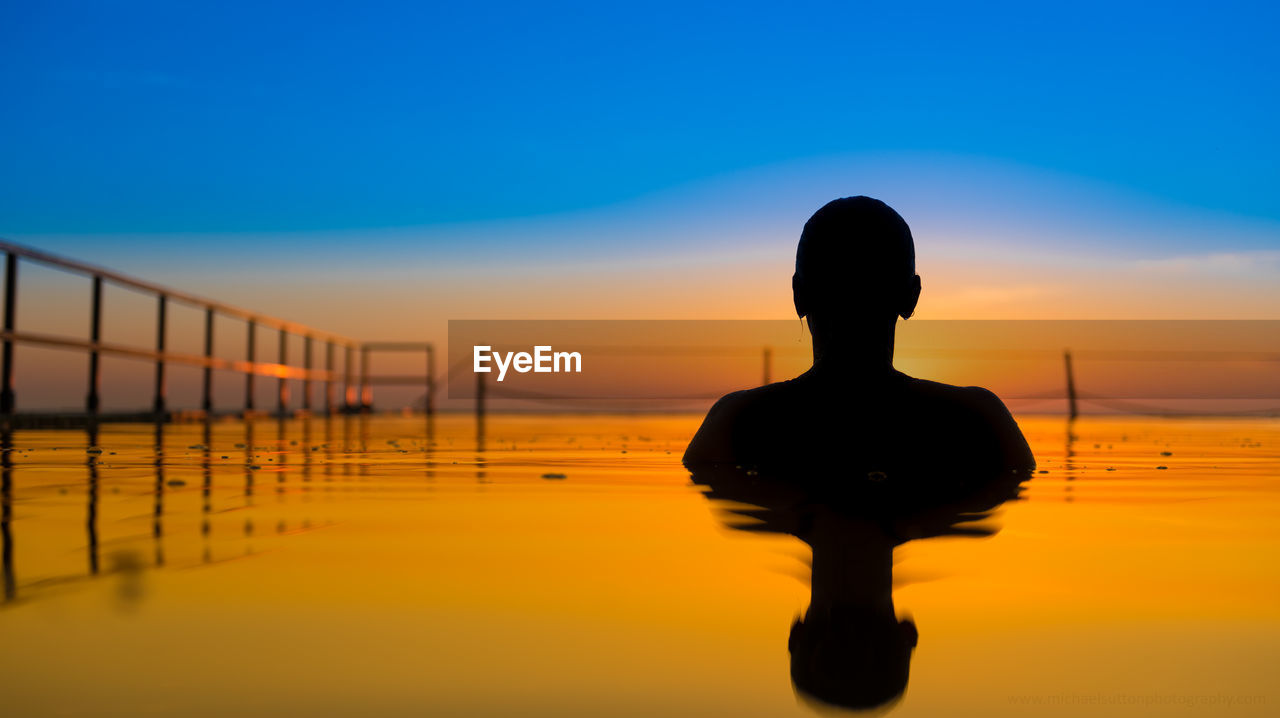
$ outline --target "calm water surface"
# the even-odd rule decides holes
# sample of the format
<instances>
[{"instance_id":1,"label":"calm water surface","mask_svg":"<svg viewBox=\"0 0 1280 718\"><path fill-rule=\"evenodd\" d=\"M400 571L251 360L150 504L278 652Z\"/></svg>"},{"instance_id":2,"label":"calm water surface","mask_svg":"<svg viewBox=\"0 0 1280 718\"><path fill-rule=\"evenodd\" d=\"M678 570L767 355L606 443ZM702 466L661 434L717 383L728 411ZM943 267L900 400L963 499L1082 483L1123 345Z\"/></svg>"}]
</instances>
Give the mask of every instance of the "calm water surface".
<instances>
[{"instance_id":1,"label":"calm water surface","mask_svg":"<svg viewBox=\"0 0 1280 718\"><path fill-rule=\"evenodd\" d=\"M440 416L429 437L422 418L322 419L166 426L111 425L95 436L82 431L16 432L3 466L4 603L0 603L0 712L7 716L267 715L510 716L813 715L819 708L797 698L789 676L788 631L809 600L807 547L794 537L738 531L726 525L727 507L708 501L678 461L701 416L491 416L484 451L478 450L470 417ZM1042 469L996 516L994 537L914 540L894 552L895 605L920 631L906 694L890 711L894 716L1110 715L1274 715L1280 698L1272 688L1280 651L1280 425L1276 420L1085 418L1068 430L1059 417L1021 417Z\"/></svg>"}]
</instances>

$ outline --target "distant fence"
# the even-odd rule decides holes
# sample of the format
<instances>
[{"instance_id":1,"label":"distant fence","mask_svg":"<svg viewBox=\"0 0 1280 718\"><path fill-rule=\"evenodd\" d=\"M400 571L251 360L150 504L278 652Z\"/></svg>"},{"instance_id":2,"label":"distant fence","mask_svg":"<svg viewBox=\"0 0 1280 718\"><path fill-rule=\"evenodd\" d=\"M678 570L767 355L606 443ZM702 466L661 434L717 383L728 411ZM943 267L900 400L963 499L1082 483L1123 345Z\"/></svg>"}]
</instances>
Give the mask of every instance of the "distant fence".
<instances>
[{"instance_id":1,"label":"distant fence","mask_svg":"<svg viewBox=\"0 0 1280 718\"><path fill-rule=\"evenodd\" d=\"M326 413L370 411L373 384L422 385L427 391L426 411L434 411L434 347L428 343L365 342L168 288L102 268L1 240L0 251L5 252L3 325L0 334L0 417L9 420L19 414L14 374L14 345L22 344L83 351L88 355L88 375L83 417L98 418L101 404L101 358L104 354L154 362L155 370L150 414L159 419L168 417L166 370L171 363L202 368L201 408L207 415L213 413L213 370L230 370L244 375L243 413L255 412L255 379L260 376L277 379L276 413L283 415L289 411L289 379L302 380L302 411L317 409ZM87 339L16 330L19 258L91 279L92 286L89 307L89 335ZM103 302L103 286L107 283L156 297L156 335L154 349L103 342L101 338ZM169 303L176 302L204 311L203 354L177 353L167 347ZM427 357L425 373L413 376L374 376L369 373L370 354L375 351L407 351L424 351ZM243 320L248 324L245 359L228 360L214 355L214 325L218 316ZM261 328L278 333L277 361L260 361L257 350L257 339ZM303 339L303 356L300 364L289 363L288 340L292 335ZM324 385L323 401L319 407L312 407L312 384ZM344 351L343 372L335 372L335 351ZM316 344L323 347L323 368L317 367ZM360 352L361 366L357 385L354 356ZM340 381L344 390L341 404L334 394Z\"/></svg>"}]
</instances>

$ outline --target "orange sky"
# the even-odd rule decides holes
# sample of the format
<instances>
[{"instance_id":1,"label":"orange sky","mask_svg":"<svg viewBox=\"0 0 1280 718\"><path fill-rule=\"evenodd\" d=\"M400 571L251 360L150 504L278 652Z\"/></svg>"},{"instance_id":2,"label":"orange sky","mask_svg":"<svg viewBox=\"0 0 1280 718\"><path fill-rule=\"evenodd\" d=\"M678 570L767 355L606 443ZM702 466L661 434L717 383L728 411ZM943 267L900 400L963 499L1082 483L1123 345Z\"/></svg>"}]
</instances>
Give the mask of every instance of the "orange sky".
<instances>
[{"instance_id":1,"label":"orange sky","mask_svg":"<svg viewBox=\"0 0 1280 718\"><path fill-rule=\"evenodd\" d=\"M449 319L792 319L790 283L796 236L808 213L832 196L856 189L879 194L901 211L913 228L924 289L917 319L1270 319L1280 317L1280 231L1268 222L1168 204L1119 188L991 162L932 158L829 158L762 168L679 187L614 205L556 215L468 224L282 234L105 236L86 250L85 237L42 236L22 240L169 286L363 340L425 340L443 344ZM88 282L23 262L20 275L18 329L84 337L87 333ZM19 403L80 406L84 358L50 350L22 350L18 377L28 388ZM107 289L104 340L147 346L154 342L154 300L125 290ZM176 305L170 311L170 348L198 353L201 340L200 314ZM216 338L221 352L240 358L244 330L229 321ZM131 364L116 383L126 398L150 368ZM384 359L385 370L418 369L418 358ZM260 337L260 358L273 357L276 339ZM177 379L173 391L187 390Z\"/></svg>"}]
</instances>

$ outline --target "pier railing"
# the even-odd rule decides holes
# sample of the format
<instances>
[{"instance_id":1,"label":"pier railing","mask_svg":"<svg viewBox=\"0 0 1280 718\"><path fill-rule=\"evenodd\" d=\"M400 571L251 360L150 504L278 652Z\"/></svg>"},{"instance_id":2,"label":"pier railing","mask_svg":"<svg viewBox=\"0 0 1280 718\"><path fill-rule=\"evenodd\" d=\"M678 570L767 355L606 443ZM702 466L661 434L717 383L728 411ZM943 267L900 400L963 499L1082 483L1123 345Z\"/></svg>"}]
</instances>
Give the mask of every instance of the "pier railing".
<instances>
[{"instance_id":1,"label":"pier railing","mask_svg":"<svg viewBox=\"0 0 1280 718\"><path fill-rule=\"evenodd\" d=\"M373 385L422 385L425 391L423 400L426 414L434 414L436 396L435 375L435 354L433 344L426 342L366 342L360 345L361 353L360 395L362 406L372 406ZM425 375L369 375L372 352L389 352L412 353L423 352L425 356Z\"/></svg>"},{"instance_id":2,"label":"pier railing","mask_svg":"<svg viewBox=\"0 0 1280 718\"><path fill-rule=\"evenodd\" d=\"M14 371L14 346L21 344L85 351L89 355L85 415L95 418L100 413L101 361L103 355L126 357L154 362L155 368L151 412L158 418L168 416L166 370L169 364L202 367L201 409L207 414L213 414L213 370L227 370L244 375L243 412L255 412L255 380L259 377L277 380L276 413L283 415L289 411L289 380L302 380L302 411L319 409L326 413L370 411L373 383L424 385L428 391L427 411L434 407L433 349L430 344L363 343L351 338L223 303L31 248L0 240L0 250L5 253L3 287L4 309L0 340L0 416L13 417L17 411ZM19 259L89 278L92 284L88 313L89 335L87 339L17 330ZM156 328L154 349L104 342L102 336L103 284L110 284L156 297ZM169 304L176 302L204 312L204 338L202 354L175 352L167 347ZM400 349L426 350L428 358L425 376L374 377L369 375L369 351ZM239 319L247 323L246 352L242 361L219 357L214 354L214 328L217 317ZM276 361L264 361L258 355L258 333L264 329L278 334ZM289 363L288 348L290 336L303 338L302 365ZM315 382L324 386L322 407L312 407L312 387ZM361 354L360 385L357 393L354 355ZM335 355L338 350L345 352L342 372L335 370ZM323 348L323 367L317 367L317 343ZM340 381L344 391L339 405L335 392Z\"/></svg>"}]
</instances>

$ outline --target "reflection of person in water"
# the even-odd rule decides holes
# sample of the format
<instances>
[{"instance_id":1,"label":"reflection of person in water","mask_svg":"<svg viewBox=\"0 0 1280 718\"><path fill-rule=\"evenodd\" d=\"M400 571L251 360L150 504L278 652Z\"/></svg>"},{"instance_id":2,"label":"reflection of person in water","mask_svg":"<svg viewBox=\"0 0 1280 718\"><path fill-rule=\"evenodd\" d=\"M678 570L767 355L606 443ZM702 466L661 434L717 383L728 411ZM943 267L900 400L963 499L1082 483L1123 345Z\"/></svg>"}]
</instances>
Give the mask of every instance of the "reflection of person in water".
<instances>
[{"instance_id":1,"label":"reflection of person in water","mask_svg":"<svg viewBox=\"0 0 1280 718\"><path fill-rule=\"evenodd\" d=\"M694 481L708 487L706 498L732 502L737 508L727 509L726 523L745 531L784 533L798 537L811 547L811 599L803 617L793 624L788 642L792 680L801 695L842 707L869 708L884 705L901 695L907 686L909 662L918 637L914 621L897 617L893 600L893 549L909 541L940 536L984 536L993 534L996 528L983 522L1004 501L1016 498L1027 471L1002 473L946 500L882 501L874 493L835 489L827 491L811 482L797 482L782 474L768 475L721 466L693 467Z\"/></svg>"},{"instance_id":2,"label":"reflection of person in water","mask_svg":"<svg viewBox=\"0 0 1280 718\"><path fill-rule=\"evenodd\" d=\"M905 691L910 657L918 637L913 622L896 618L892 596L892 548L909 540L947 534L981 534L985 529L964 526L1012 497L1035 464L1028 445L1003 403L991 391L915 379L895 370L892 364L896 320L912 315L921 290L910 229L897 213L879 200L854 196L828 203L806 223L799 243L793 289L796 312L807 321L813 340L814 367L795 379L726 395L711 410L683 456L696 482L709 486L711 498L727 498L762 508L744 511L760 522L747 528L795 534L812 547L812 599L804 617L793 626L789 643L793 681L801 693L844 707L873 707L890 701Z\"/></svg>"}]
</instances>

